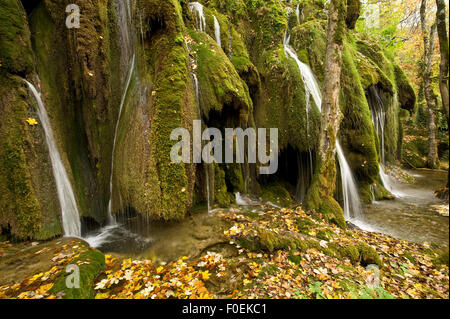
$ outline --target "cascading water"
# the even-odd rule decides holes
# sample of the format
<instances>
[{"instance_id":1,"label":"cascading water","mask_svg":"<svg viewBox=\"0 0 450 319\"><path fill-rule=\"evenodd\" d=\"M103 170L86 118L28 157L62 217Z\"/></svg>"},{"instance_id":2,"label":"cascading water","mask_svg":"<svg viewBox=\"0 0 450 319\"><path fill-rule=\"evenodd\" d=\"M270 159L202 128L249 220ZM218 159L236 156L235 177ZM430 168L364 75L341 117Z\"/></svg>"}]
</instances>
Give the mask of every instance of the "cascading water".
<instances>
[{"instance_id":1,"label":"cascading water","mask_svg":"<svg viewBox=\"0 0 450 319\"><path fill-rule=\"evenodd\" d=\"M321 92L319 86L315 77L310 67L299 60L296 53L294 51L289 45L290 41L290 36L287 32L284 41L284 48L287 55L295 60L302 76L305 86L306 95L311 95L317 106L321 111L321 104L318 105L317 103L321 102L322 98L321 97Z\"/></svg>"},{"instance_id":2,"label":"cascading water","mask_svg":"<svg viewBox=\"0 0 450 319\"><path fill-rule=\"evenodd\" d=\"M121 56L121 66L129 66L133 54L134 49L131 28L132 30L131 11L131 5L130 0L126 1L120 0L115 0L115 7L117 14L118 38L120 44ZM122 81L126 80L125 79L126 73L122 72ZM125 68L124 71L128 71Z\"/></svg>"},{"instance_id":3,"label":"cascading water","mask_svg":"<svg viewBox=\"0 0 450 319\"><path fill-rule=\"evenodd\" d=\"M59 202L60 202L63 228L65 236L72 236L81 237L81 226L79 214L76 201L70 181L55 142L53 133L45 107L40 94L30 82L24 80L30 89L38 105L37 113L43 128L50 156L51 163L56 185Z\"/></svg>"},{"instance_id":4,"label":"cascading water","mask_svg":"<svg viewBox=\"0 0 450 319\"><path fill-rule=\"evenodd\" d=\"M117 22L119 30L119 41L121 45L121 64L124 66L128 66L128 69L124 83L122 95L119 108L119 112L116 123L114 134L112 154L111 159L110 185L110 196L107 211L107 221L109 225L115 225L116 223L112 213L113 183L114 165L116 144L117 134L119 127L120 120L133 73L135 66L135 48L133 39L132 24L131 4L130 0L126 1L118 1L115 2L117 13Z\"/></svg>"},{"instance_id":5,"label":"cascading water","mask_svg":"<svg viewBox=\"0 0 450 319\"><path fill-rule=\"evenodd\" d=\"M371 110L372 120L376 130L378 136L380 141L381 161L384 166L385 163L385 137L384 132L386 120L386 114L384 104L379 94L377 89L372 85L368 90L368 102Z\"/></svg>"},{"instance_id":6,"label":"cascading water","mask_svg":"<svg viewBox=\"0 0 450 319\"><path fill-rule=\"evenodd\" d=\"M336 144L337 155L341 171L341 175L344 201L344 216L347 220L352 222L359 221L362 216L362 211L357 187L350 167L346 159L339 141ZM306 95L310 95L313 99L320 112L321 110L322 100L321 91L317 81L310 67L300 61L294 51L289 45L290 37L287 32L284 41L284 48L287 56L293 58L296 62L303 79L305 86Z\"/></svg>"},{"instance_id":7,"label":"cascading water","mask_svg":"<svg viewBox=\"0 0 450 319\"><path fill-rule=\"evenodd\" d=\"M236 204L239 206L248 206L249 204L245 199L240 193L241 192L237 192L235 195Z\"/></svg>"},{"instance_id":8,"label":"cascading water","mask_svg":"<svg viewBox=\"0 0 450 319\"><path fill-rule=\"evenodd\" d=\"M195 13L196 17L196 20L197 28L201 31L205 32L206 28L206 21L203 10L203 6L201 3L197 2L190 2L189 5L190 10Z\"/></svg>"},{"instance_id":9,"label":"cascading water","mask_svg":"<svg viewBox=\"0 0 450 319\"><path fill-rule=\"evenodd\" d=\"M212 17L214 18L215 36L217 44L221 47L221 31L219 22L215 15Z\"/></svg>"},{"instance_id":10,"label":"cascading water","mask_svg":"<svg viewBox=\"0 0 450 319\"><path fill-rule=\"evenodd\" d=\"M350 167L346 159L343 151L339 141L336 141L336 147L338 160L340 167L342 183L344 202L344 216L347 220L352 221L361 219L362 210L358 193L358 190Z\"/></svg>"},{"instance_id":11,"label":"cascading water","mask_svg":"<svg viewBox=\"0 0 450 319\"><path fill-rule=\"evenodd\" d=\"M131 62L131 64L126 81L120 104L118 118L116 124L113 143L112 156L111 164L110 185L110 197L108 205L107 215L109 224L114 224L115 220L112 214L112 205L113 183L113 175L114 167L115 153L117 134L119 128L120 120L127 93L130 85L132 76L135 66L135 56L133 55Z\"/></svg>"},{"instance_id":12,"label":"cascading water","mask_svg":"<svg viewBox=\"0 0 450 319\"><path fill-rule=\"evenodd\" d=\"M205 164L204 167L206 180L207 200L207 206L208 212L211 212L211 206L210 181L208 165ZM199 92L199 86L197 77L195 73L192 73L196 97L196 100L198 111L200 118L202 124L203 124L201 108L200 109Z\"/></svg>"},{"instance_id":13,"label":"cascading water","mask_svg":"<svg viewBox=\"0 0 450 319\"><path fill-rule=\"evenodd\" d=\"M372 119L376 132L380 142L380 148L381 162L379 166L380 178L385 188L396 197L402 197L403 193L396 190L392 182L390 177L386 173L384 167L386 165L385 152L385 132L386 118L385 103L380 95L378 90L375 86L371 86L368 90L367 95L367 99L370 107ZM394 99L394 103L397 103L397 97L395 94Z\"/></svg>"},{"instance_id":14,"label":"cascading water","mask_svg":"<svg viewBox=\"0 0 450 319\"><path fill-rule=\"evenodd\" d=\"M198 19L198 26L197 26L199 30L204 32L205 30L206 23L203 11L203 5L197 2L192 2L188 4L191 11L195 12ZM211 212L211 191L209 169L209 165L205 163L204 168L206 181L207 201L207 208L208 212ZM202 113L200 106L199 91L199 86L198 79L195 73L191 72L194 84L196 99L197 108L201 123L203 124ZM218 26L218 44L220 45L220 26ZM187 51L189 52L189 48L188 48L186 43L185 43ZM218 25L218 21L214 15L215 22L217 21L217 25ZM216 27L216 38L217 36L217 26Z\"/></svg>"}]
</instances>

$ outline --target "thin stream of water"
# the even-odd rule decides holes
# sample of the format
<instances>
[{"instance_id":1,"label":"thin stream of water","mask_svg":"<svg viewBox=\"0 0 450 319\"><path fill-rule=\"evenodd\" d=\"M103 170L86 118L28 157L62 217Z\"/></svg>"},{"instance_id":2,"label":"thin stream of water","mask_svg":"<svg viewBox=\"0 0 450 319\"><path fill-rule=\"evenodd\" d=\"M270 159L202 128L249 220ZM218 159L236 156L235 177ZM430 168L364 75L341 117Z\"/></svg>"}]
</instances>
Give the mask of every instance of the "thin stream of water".
<instances>
[{"instance_id":1,"label":"thin stream of water","mask_svg":"<svg viewBox=\"0 0 450 319\"><path fill-rule=\"evenodd\" d=\"M38 105L37 113L42 125L44 131L49 153L59 201L61 208L62 223L65 236L70 236L81 237L81 224L76 201L72 186L63 163L55 141L49 118L40 94L34 86L34 85L29 82L24 80L31 91Z\"/></svg>"}]
</instances>

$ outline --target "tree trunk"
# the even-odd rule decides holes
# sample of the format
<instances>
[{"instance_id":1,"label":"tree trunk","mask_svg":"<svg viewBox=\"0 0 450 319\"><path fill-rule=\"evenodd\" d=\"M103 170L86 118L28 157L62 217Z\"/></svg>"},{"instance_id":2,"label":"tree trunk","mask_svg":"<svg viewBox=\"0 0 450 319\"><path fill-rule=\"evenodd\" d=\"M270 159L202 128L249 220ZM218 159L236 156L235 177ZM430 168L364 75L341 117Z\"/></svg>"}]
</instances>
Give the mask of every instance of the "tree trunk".
<instances>
[{"instance_id":1,"label":"tree trunk","mask_svg":"<svg viewBox=\"0 0 450 319\"><path fill-rule=\"evenodd\" d=\"M441 61L440 66L440 75L439 80L442 102L443 107L445 114L447 118L447 123L449 120L449 55L449 42L447 30L446 19L446 5L444 0L436 0L437 8L436 20L438 37L439 38L440 46Z\"/></svg>"},{"instance_id":2,"label":"tree trunk","mask_svg":"<svg viewBox=\"0 0 450 319\"><path fill-rule=\"evenodd\" d=\"M440 89L443 108L447 119L447 123L449 123L449 42L447 30L446 19L446 5L444 0L436 0L437 9L436 16L436 20L438 36L440 44L440 55L441 55L439 83ZM447 184L447 188L449 187L450 171L449 169Z\"/></svg>"},{"instance_id":3,"label":"tree trunk","mask_svg":"<svg viewBox=\"0 0 450 319\"><path fill-rule=\"evenodd\" d=\"M322 107L321 124L317 162L316 169L307 197L307 201L312 208L322 213L325 218L336 223L342 227L346 226L342 209L333 197L336 179L336 163L335 159L337 135L342 117L339 104L341 67L343 44L346 28L345 22L347 9L346 4L347 0L332 0L330 5L328 25L327 42L325 66L325 73Z\"/></svg>"},{"instance_id":4,"label":"tree trunk","mask_svg":"<svg viewBox=\"0 0 450 319\"><path fill-rule=\"evenodd\" d=\"M433 90L432 83L432 67L433 55L436 33L436 24L433 24L430 31L427 30L426 21L426 0L422 0L420 11L421 23L424 42L424 69L422 73L424 88L425 98L427 102L429 118L428 123L429 136L428 143L429 148L428 153L428 167L434 169L438 167L437 131L436 120L436 114L437 98Z\"/></svg>"}]
</instances>

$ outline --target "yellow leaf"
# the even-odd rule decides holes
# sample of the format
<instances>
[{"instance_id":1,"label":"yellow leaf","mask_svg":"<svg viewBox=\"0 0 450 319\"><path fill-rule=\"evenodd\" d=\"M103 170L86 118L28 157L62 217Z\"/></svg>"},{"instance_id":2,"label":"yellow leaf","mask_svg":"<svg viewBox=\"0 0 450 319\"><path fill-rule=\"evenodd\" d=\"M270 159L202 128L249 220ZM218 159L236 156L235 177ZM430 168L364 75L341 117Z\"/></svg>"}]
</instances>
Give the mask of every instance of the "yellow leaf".
<instances>
[{"instance_id":1,"label":"yellow leaf","mask_svg":"<svg viewBox=\"0 0 450 319\"><path fill-rule=\"evenodd\" d=\"M203 280L207 280L209 279L211 275L207 269L206 271L202 272L201 275Z\"/></svg>"},{"instance_id":2,"label":"yellow leaf","mask_svg":"<svg viewBox=\"0 0 450 319\"><path fill-rule=\"evenodd\" d=\"M33 118L29 118L25 121L31 126L33 126L38 124L38 122Z\"/></svg>"}]
</instances>

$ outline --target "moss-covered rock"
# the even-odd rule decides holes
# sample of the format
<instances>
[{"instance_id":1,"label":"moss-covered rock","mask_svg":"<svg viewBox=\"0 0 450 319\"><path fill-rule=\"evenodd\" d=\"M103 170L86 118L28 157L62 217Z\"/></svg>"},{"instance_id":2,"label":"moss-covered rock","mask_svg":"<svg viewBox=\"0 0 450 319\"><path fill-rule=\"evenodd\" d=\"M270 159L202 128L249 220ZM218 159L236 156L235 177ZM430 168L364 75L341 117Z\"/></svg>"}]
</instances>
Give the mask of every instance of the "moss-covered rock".
<instances>
[{"instance_id":1,"label":"moss-covered rock","mask_svg":"<svg viewBox=\"0 0 450 319\"><path fill-rule=\"evenodd\" d=\"M30 41L30 32L26 15L19 0L3 0L0 4L0 72L6 72L23 76L29 74L33 69L33 54Z\"/></svg>"},{"instance_id":2,"label":"moss-covered rock","mask_svg":"<svg viewBox=\"0 0 450 319\"><path fill-rule=\"evenodd\" d=\"M79 277L79 287L68 288L67 281L71 281L71 278L78 273L68 267L69 272L62 272L59 278L55 282L50 292L55 295L61 296L65 299L93 299L95 294L94 287L94 283L97 277L102 273L106 266L105 261L105 256L98 250L90 249L80 254L81 255L72 262L73 265L78 265Z\"/></svg>"},{"instance_id":3,"label":"moss-covered rock","mask_svg":"<svg viewBox=\"0 0 450 319\"><path fill-rule=\"evenodd\" d=\"M401 108L410 111L408 112L413 112L415 109L416 99L416 95L411 83L404 72L398 64L394 64L394 68L395 78L400 106Z\"/></svg>"},{"instance_id":4,"label":"moss-covered rock","mask_svg":"<svg viewBox=\"0 0 450 319\"><path fill-rule=\"evenodd\" d=\"M136 110L131 103L124 106L131 109L125 113L125 125L119 129L117 155L118 161L116 177L118 187L115 202L121 205L116 208L120 210L131 207L141 214L157 219L182 219L192 203L194 182L194 170L191 164L174 164L169 157L174 142L169 139L173 128L186 127L192 132L192 122L195 117L195 98L193 84L190 75L188 53L183 41L176 40L184 37L184 24L182 18L181 7L178 1L155 1L138 2L144 20L149 22L142 31L146 36L143 44L144 70L140 75L149 74L148 80L144 77L142 87L148 96ZM142 153L142 145L146 146L146 151ZM129 151L133 151L135 155L131 157ZM137 114L140 121L135 121ZM141 128L145 130L143 137Z\"/></svg>"},{"instance_id":5,"label":"moss-covered rock","mask_svg":"<svg viewBox=\"0 0 450 319\"><path fill-rule=\"evenodd\" d=\"M215 203L216 203L221 207L227 207L234 202L234 195L230 192L228 192L227 185L225 179L225 174L224 170L222 170L218 164L214 164L215 170L215 172L214 177L215 175L214 190L214 197Z\"/></svg>"},{"instance_id":6,"label":"moss-covered rock","mask_svg":"<svg viewBox=\"0 0 450 319\"><path fill-rule=\"evenodd\" d=\"M286 189L285 187L278 183L273 183L266 185L262 186L262 190L261 199L266 202L270 202L285 207L289 207L293 202L292 198L290 194Z\"/></svg>"},{"instance_id":7,"label":"moss-covered rock","mask_svg":"<svg viewBox=\"0 0 450 319\"><path fill-rule=\"evenodd\" d=\"M356 246L359 252L360 259L360 263L363 265L376 264L380 269L383 265L379 255L378 254L375 249L371 247L364 243L360 242Z\"/></svg>"},{"instance_id":8,"label":"moss-covered rock","mask_svg":"<svg viewBox=\"0 0 450 319\"><path fill-rule=\"evenodd\" d=\"M357 21L360 15L361 8L361 4L360 0L347 0L347 7L346 24L349 29L354 29Z\"/></svg>"},{"instance_id":9,"label":"moss-covered rock","mask_svg":"<svg viewBox=\"0 0 450 319\"><path fill-rule=\"evenodd\" d=\"M378 155L376 147L375 137L376 133L373 127L370 111L355 63L355 51L352 50L352 45L348 42L343 51L343 65L341 79L341 93L340 98L342 110L344 116L342 121L340 134L342 143L347 151L347 159L353 171L355 178L359 183L360 190L362 197L363 201L368 202L371 200L366 194L370 193L369 189L379 174L378 167Z\"/></svg>"},{"instance_id":10,"label":"moss-covered rock","mask_svg":"<svg viewBox=\"0 0 450 319\"><path fill-rule=\"evenodd\" d=\"M65 24L65 16L59 13L65 11L64 3L50 0L41 2L31 11L29 16L33 50L36 58L38 77L46 110L49 115L57 146L63 162L72 184L81 217L91 218L101 224L106 216L106 191L109 187L109 176L113 126L106 114L119 105L118 98L109 100L109 90L118 91L119 83L109 82L110 77L107 68L107 52L109 36L108 19L105 0L94 4L89 1L80 1L80 8L93 24L82 23L80 28L68 33Z\"/></svg>"},{"instance_id":11,"label":"moss-covered rock","mask_svg":"<svg viewBox=\"0 0 450 319\"><path fill-rule=\"evenodd\" d=\"M230 62L223 52L211 38L207 37L204 33L192 31L190 33L195 42L193 46L198 66L199 94L202 116L208 123L210 111L222 112L225 105L231 105L233 109L237 110L243 127L247 126L249 113L253 111L253 105L249 93L247 85L242 80L234 67Z\"/></svg>"},{"instance_id":12,"label":"moss-covered rock","mask_svg":"<svg viewBox=\"0 0 450 319\"><path fill-rule=\"evenodd\" d=\"M0 112L1 116L0 127L0 191L2 195L0 199L0 226L10 235L17 239L35 238L40 239L49 239L62 233L60 222L60 207L57 197L56 188L47 147L43 130L40 124L31 127L26 121L30 118L39 120L36 111L36 105L29 95L24 82L15 77L4 77L0 74Z\"/></svg>"}]
</instances>

